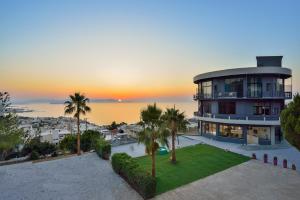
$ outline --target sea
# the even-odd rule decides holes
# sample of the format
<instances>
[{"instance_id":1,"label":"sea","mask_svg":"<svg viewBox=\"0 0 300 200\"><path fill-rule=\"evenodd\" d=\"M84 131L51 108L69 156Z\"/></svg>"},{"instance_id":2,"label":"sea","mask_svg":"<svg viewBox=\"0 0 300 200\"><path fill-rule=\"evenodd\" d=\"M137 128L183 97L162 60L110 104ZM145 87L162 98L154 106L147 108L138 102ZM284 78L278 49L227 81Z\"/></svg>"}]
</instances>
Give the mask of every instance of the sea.
<instances>
[{"instance_id":1,"label":"sea","mask_svg":"<svg viewBox=\"0 0 300 200\"><path fill-rule=\"evenodd\" d=\"M91 112L86 114L85 116L81 116L81 119L87 119L87 121L94 123L98 125L106 125L111 124L114 120L118 123L125 122L129 124L139 122L140 120L140 113L142 109L146 108L148 104L153 104L153 102L111 102L107 103L101 102L91 103L87 104L91 107ZM73 115L64 115L64 104L38 103L31 103L25 104L13 105L16 107L21 108L25 110L29 110L31 112L24 112L18 113L19 116L34 117L59 117L61 116L70 117ZM171 108L175 106L178 109L182 112L184 112L187 118L192 118L193 114L197 109L197 102L158 102L156 105L164 111L167 108Z\"/></svg>"}]
</instances>

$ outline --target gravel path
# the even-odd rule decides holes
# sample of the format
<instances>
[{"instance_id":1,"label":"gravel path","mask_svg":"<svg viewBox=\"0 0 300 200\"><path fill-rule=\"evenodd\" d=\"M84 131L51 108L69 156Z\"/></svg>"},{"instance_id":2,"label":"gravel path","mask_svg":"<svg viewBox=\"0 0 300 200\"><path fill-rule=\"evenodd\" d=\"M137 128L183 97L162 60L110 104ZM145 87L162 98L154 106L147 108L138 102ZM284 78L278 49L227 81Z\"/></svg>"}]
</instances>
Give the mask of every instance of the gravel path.
<instances>
[{"instance_id":1,"label":"gravel path","mask_svg":"<svg viewBox=\"0 0 300 200\"><path fill-rule=\"evenodd\" d=\"M0 167L0 200L78 200L92 199L115 200L123 199L130 200L138 200L142 199L127 183L116 174L113 171L109 162L102 160L94 153L89 153L81 156L77 156L56 160L37 163L34 164L30 162Z\"/></svg>"}]
</instances>

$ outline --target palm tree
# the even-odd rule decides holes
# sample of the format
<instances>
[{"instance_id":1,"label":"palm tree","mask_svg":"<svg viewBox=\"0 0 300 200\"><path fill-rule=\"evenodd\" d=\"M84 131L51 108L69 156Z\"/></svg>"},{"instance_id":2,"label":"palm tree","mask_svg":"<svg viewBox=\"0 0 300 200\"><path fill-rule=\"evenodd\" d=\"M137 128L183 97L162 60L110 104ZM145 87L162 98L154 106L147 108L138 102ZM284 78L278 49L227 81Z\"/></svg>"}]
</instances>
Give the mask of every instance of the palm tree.
<instances>
[{"instance_id":1,"label":"palm tree","mask_svg":"<svg viewBox=\"0 0 300 200\"><path fill-rule=\"evenodd\" d=\"M172 163L176 163L175 144L175 139L178 132L179 131L184 131L186 130L186 126L188 123L188 122L185 117L184 112L180 112L179 110L175 108L175 106L174 104L174 108L167 108L167 109L163 115L162 118L166 124L166 125L168 129L171 133L172 139L172 154L171 161Z\"/></svg>"},{"instance_id":2,"label":"palm tree","mask_svg":"<svg viewBox=\"0 0 300 200\"><path fill-rule=\"evenodd\" d=\"M151 155L152 163L152 176L155 177L156 175L155 165L156 165L155 159L156 151L159 147L159 143L162 145L167 145L168 147L168 132L164 125L162 120L161 118L162 110L156 107L156 106L155 102L154 105L149 105L146 107L148 108L141 111L141 120L140 124L142 125L144 129L140 133L138 137L138 143L142 143L146 146L146 150L145 148L147 154Z\"/></svg>"},{"instance_id":3,"label":"palm tree","mask_svg":"<svg viewBox=\"0 0 300 200\"><path fill-rule=\"evenodd\" d=\"M81 154L80 145L80 116L81 114L85 116L86 112L90 112L91 110L89 106L87 106L87 102L89 102L89 99L84 96L85 95L78 93L73 94L75 95L71 95L69 96L70 100L65 101L65 114L73 114L74 112L74 118L78 119L77 120L77 155L79 155Z\"/></svg>"}]
</instances>

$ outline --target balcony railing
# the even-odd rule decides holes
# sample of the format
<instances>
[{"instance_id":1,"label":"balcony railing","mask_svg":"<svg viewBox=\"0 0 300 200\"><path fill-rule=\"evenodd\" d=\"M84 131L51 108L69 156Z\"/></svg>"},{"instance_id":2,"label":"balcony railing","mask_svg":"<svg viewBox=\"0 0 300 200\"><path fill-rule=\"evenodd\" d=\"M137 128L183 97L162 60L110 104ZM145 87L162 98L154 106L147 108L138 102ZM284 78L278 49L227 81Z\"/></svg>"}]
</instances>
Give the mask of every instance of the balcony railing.
<instances>
[{"instance_id":1,"label":"balcony railing","mask_svg":"<svg viewBox=\"0 0 300 200\"><path fill-rule=\"evenodd\" d=\"M268 121L276 121L280 120L280 117L276 115L260 115L262 116L256 115L234 115L216 114L212 114L206 113L202 114L198 112L194 112L194 116L210 118L222 119L235 120L251 120Z\"/></svg>"},{"instance_id":2,"label":"balcony railing","mask_svg":"<svg viewBox=\"0 0 300 200\"><path fill-rule=\"evenodd\" d=\"M194 101L195 100L202 99L209 99L213 98L213 95L211 94L204 94L198 93L194 95L193 96Z\"/></svg>"},{"instance_id":3,"label":"balcony railing","mask_svg":"<svg viewBox=\"0 0 300 200\"><path fill-rule=\"evenodd\" d=\"M196 93L193 97L194 100L210 99L229 98L279 98L290 99L292 98L292 94L291 85L286 85L284 86L285 90L283 91L273 91L269 92L263 91L252 93L247 92L246 96L239 96L238 97L237 92L214 92L214 94L206 93L207 94L200 93Z\"/></svg>"},{"instance_id":4,"label":"balcony railing","mask_svg":"<svg viewBox=\"0 0 300 200\"><path fill-rule=\"evenodd\" d=\"M237 98L237 92L218 92L214 95L218 98Z\"/></svg>"}]
</instances>

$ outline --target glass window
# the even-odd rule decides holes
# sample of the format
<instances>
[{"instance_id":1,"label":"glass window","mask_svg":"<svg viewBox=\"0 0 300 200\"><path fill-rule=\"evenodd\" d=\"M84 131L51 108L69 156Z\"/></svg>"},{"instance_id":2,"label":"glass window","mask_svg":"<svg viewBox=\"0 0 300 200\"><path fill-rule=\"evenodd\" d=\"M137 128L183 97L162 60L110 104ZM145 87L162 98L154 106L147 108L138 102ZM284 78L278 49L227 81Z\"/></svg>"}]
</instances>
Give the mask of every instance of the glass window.
<instances>
[{"instance_id":1,"label":"glass window","mask_svg":"<svg viewBox=\"0 0 300 200\"><path fill-rule=\"evenodd\" d=\"M216 125L215 123L203 122L202 121L203 131L205 134L209 134L216 135Z\"/></svg>"},{"instance_id":2,"label":"glass window","mask_svg":"<svg viewBox=\"0 0 300 200\"><path fill-rule=\"evenodd\" d=\"M267 92L271 92L272 90L272 89L271 85L272 87L271 83L266 83L266 90Z\"/></svg>"},{"instance_id":3,"label":"glass window","mask_svg":"<svg viewBox=\"0 0 300 200\"><path fill-rule=\"evenodd\" d=\"M256 115L270 115L271 113L271 108L270 103L266 103L260 102L259 103L255 103L253 109L253 114Z\"/></svg>"},{"instance_id":4,"label":"glass window","mask_svg":"<svg viewBox=\"0 0 300 200\"><path fill-rule=\"evenodd\" d=\"M203 113L211 114L211 102L208 102L204 101L203 104Z\"/></svg>"},{"instance_id":5,"label":"glass window","mask_svg":"<svg viewBox=\"0 0 300 200\"><path fill-rule=\"evenodd\" d=\"M219 110L219 114L235 114L236 112L236 103L234 102L219 102L218 105Z\"/></svg>"},{"instance_id":6,"label":"glass window","mask_svg":"<svg viewBox=\"0 0 300 200\"><path fill-rule=\"evenodd\" d=\"M273 111L272 114L275 115L279 115L280 113L280 108L278 107L273 107Z\"/></svg>"},{"instance_id":7,"label":"glass window","mask_svg":"<svg viewBox=\"0 0 300 200\"><path fill-rule=\"evenodd\" d=\"M284 79L278 78L277 77L275 86L276 96L281 96L279 95L283 94L283 80Z\"/></svg>"},{"instance_id":8,"label":"glass window","mask_svg":"<svg viewBox=\"0 0 300 200\"><path fill-rule=\"evenodd\" d=\"M225 79L225 93L229 95L230 96L243 97L243 78L232 78L230 79Z\"/></svg>"},{"instance_id":9,"label":"glass window","mask_svg":"<svg viewBox=\"0 0 300 200\"><path fill-rule=\"evenodd\" d=\"M202 89L201 93L202 93L204 98L211 98L212 96L212 81L205 81L207 82L202 82Z\"/></svg>"},{"instance_id":10,"label":"glass window","mask_svg":"<svg viewBox=\"0 0 300 200\"><path fill-rule=\"evenodd\" d=\"M259 127L249 126L247 132L247 134L252 136L257 137L260 139L266 140L270 140L271 138L271 132L270 127Z\"/></svg>"},{"instance_id":11,"label":"glass window","mask_svg":"<svg viewBox=\"0 0 300 200\"><path fill-rule=\"evenodd\" d=\"M248 87L247 85L248 93L248 97L262 97L262 85L261 78L259 77L248 77Z\"/></svg>"},{"instance_id":12,"label":"glass window","mask_svg":"<svg viewBox=\"0 0 300 200\"><path fill-rule=\"evenodd\" d=\"M241 126L235 126L225 125L221 124L220 127L220 135L224 137L229 137L242 139L243 137L243 131Z\"/></svg>"},{"instance_id":13,"label":"glass window","mask_svg":"<svg viewBox=\"0 0 300 200\"><path fill-rule=\"evenodd\" d=\"M201 90L202 86L201 81L198 85L198 89L197 93L200 94L201 94Z\"/></svg>"}]
</instances>

